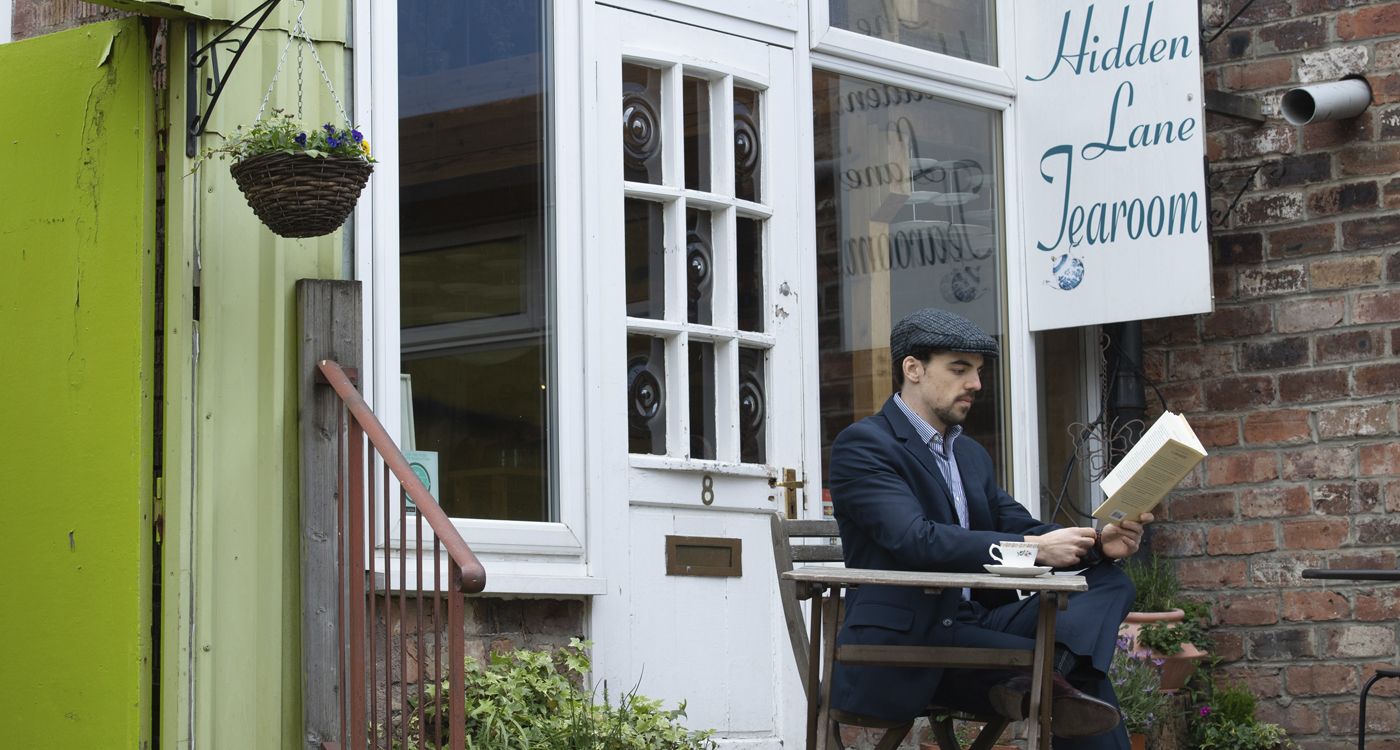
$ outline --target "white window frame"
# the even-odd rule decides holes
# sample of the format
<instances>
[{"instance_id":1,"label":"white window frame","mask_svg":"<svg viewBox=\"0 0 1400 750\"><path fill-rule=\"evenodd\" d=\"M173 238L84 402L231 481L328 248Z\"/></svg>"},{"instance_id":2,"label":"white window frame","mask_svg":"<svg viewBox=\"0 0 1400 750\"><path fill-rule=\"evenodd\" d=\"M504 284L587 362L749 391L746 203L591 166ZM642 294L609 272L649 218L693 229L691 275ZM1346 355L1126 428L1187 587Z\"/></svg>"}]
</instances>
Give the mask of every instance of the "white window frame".
<instances>
[{"instance_id":1,"label":"white window frame","mask_svg":"<svg viewBox=\"0 0 1400 750\"><path fill-rule=\"evenodd\" d=\"M586 450L576 447L585 445L584 320L585 259L581 253L556 252L558 248L583 245L582 178L588 134L584 127L593 109L582 62L587 49L581 37L578 8L573 3L551 3L549 53L551 72L547 148L552 167L546 241L555 264L546 303L552 317L549 385L554 391L549 417L556 522L532 522L453 518L453 524L489 569L487 593L560 594L602 594L605 581L589 578L586 548ZM355 18L369 20L353 29L356 122L366 123L380 167L366 189L354 228L354 274L361 282L365 315L363 392L391 436L400 436L399 186L393 166L398 163L397 5L373 0L355 0ZM402 535L397 527L386 542L389 550L414 541L414 530ZM386 539L377 544L384 555Z\"/></svg>"},{"instance_id":2,"label":"white window frame","mask_svg":"<svg viewBox=\"0 0 1400 750\"><path fill-rule=\"evenodd\" d=\"M989 66L829 26L829 0L810 0L810 68L863 78L997 111L1001 114L1000 162L1003 215L1005 306L1007 337L1001 361L1012 365L1003 369L1009 400L1006 424L1011 486L1005 489L1037 518L1040 513L1037 377L1035 341L1029 327L1025 265L1022 254L1014 251L1023 241L1023 213L1019 190L1018 123L1015 94L1016 50L1013 0L997 0L995 7L998 66ZM804 196L803 218L815 216L815 195Z\"/></svg>"}]
</instances>

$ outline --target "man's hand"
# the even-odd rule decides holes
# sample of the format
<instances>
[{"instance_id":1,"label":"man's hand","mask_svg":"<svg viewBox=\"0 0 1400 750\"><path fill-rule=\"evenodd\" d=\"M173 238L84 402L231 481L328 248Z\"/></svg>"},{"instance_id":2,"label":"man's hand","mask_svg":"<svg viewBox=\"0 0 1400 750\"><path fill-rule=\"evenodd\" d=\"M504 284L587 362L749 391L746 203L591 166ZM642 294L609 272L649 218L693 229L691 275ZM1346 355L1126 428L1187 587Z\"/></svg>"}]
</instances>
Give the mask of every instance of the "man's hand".
<instances>
[{"instance_id":1,"label":"man's hand","mask_svg":"<svg viewBox=\"0 0 1400 750\"><path fill-rule=\"evenodd\" d=\"M1026 535L1023 540L1028 543L1038 543L1036 564L1057 567L1065 567L1077 563L1094 546L1096 535L1094 529L1079 527L1058 529L1041 536Z\"/></svg>"},{"instance_id":2,"label":"man's hand","mask_svg":"<svg viewBox=\"0 0 1400 750\"><path fill-rule=\"evenodd\" d=\"M1121 525L1108 524L1102 528L1103 551L1105 556L1114 559L1121 559L1135 553L1140 545L1144 525L1155 519L1151 513L1142 513L1138 522L1128 521L1123 521Z\"/></svg>"}]
</instances>

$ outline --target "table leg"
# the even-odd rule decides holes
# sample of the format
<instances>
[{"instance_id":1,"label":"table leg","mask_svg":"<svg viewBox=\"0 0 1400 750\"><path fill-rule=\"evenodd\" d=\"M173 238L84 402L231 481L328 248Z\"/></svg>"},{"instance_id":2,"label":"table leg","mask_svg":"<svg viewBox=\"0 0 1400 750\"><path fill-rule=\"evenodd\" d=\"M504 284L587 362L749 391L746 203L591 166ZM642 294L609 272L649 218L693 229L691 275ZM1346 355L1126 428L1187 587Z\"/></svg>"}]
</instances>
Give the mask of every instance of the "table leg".
<instances>
[{"instance_id":1,"label":"table leg","mask_svg":"<svg viewBox=\"0 0 1400 750\"><path fill-rule=\"evenodd\" d=\"M806 750L816 750L818 730L818 715L821 678L820 669L822 650L822 611L824 598L819 591L809 599L811 603L811 632L809 640L809 658L808 681L806 687L808 705L807 718L807 735ZM824 726L821 731L825 731Z\"/></svg>"},{"instance_id":2,"label":"table leg","mask_svg":"<svg viewBox=\"0 0 1400 750\"><path fill-rule=\"evenodd\" d=\"M1053 664L1056 611L1059 599L1057 592L1040 592L1034 659L1035 671L1037 679L1032 682L1032 713L1037 715L1037 720L1029 723L1027 748L1050 749L1053 696Z\"/></svg>"},{"instance_id":3,"label":"table leg","mask_svg":"<svg viewBox=\"0 0 1400 750\"><path fill-rule=\"evenodd\" d=\"M823 602L823 613L822 662L820 704L817 719L817 745L815 750L827 750L829 731L832 686L835 647L841 591L841 587L833 587L831 593Z\"/></svg>"}]
</instances>

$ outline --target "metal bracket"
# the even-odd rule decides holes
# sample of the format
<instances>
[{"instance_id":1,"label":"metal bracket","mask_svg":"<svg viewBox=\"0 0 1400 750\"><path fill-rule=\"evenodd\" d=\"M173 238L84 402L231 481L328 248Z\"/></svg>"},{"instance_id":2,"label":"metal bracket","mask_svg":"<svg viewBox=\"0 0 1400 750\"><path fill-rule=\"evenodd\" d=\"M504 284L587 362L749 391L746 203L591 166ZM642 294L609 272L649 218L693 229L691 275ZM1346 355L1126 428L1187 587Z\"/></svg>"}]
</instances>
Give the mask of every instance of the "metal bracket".
<instances>
[{"instance_id":1,"label":"metal bracket","mask_svg":"<svg viewBox=\"0 0 1400 750\"><path fill-rule=\"evenodd\" d=\"M221 95L229 77L252 38L260 29L281 0L265 0L260 5L216 36L211 41L190 54L188 58L187 83L187 134L186 155L191 158L197 156L197 137L204 133L210 115ZM212 77L205 79L205 91L210 100L201 117L198 110L198 81L201 69L207 61L212 63ZM229 45L233 56L226 70L221 72L218 57L219 45ZM261 14L243 39L227 38L260 12ZM187 49L193 49L198 42L196 25L190 22L187 26Z\"/></svg>"},{"instance_id":2,"label":"metal bracket","mask_svg":"<svg viewBox=\"0 0 1400 750\"><path fill-rule=\"evenodd\" d=\"M1213 42L1231 26L1256 0L1247 0L1233 16L1221 27L1212 35L1207 38L1208 29L1201 28L1201 34L1203 38L1203 46L1207 45Z\"/></svg>"},{"instance_id":3,"label":"metal bracket","mask_svg":"<svg viewBox=\"0 0 1400 750\"><path fill-rule=\"evenodd\" d=\"M1267 178L1277 180L1286 173L1286 167L1280 159L1255 165L1225 168L1213 171L1209 170L1209 162L1206 163L1208 189L1212 192L1226 190L1226 184L1221 175L1249 170L1249 174L1245 176L1238 191L1229 205L1223 212L1212 208L1208 220L1211 227L1220 227L1224 225L1244 194L1253 186L1256 175L1262 170Z\"/></svg>"},{"instance_id":4,"label":"metal bracket","mask_svg":"<svg viewBox=\"0 0 1400 750\"><path fill-rule=\"evenodd\" d=\"M1272 108L1264 106L1259 99L1249 98L1226 92L1210 89L1204 89L1204 109L1209 112L1240 118L1262 125L1266 120L1266 115L1272 114Z\"/></svg>"}]
</instances>

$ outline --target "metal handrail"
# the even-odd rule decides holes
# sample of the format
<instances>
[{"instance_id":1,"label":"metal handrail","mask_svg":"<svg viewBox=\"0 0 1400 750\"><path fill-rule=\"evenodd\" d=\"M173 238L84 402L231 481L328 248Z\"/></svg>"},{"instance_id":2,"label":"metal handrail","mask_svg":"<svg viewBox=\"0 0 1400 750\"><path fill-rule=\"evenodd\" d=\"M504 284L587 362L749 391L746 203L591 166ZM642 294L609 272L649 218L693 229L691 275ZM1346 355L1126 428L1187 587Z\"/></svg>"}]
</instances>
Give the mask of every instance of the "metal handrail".
<instances>
[{"instance_id":1,"label":"metal handrail","mask_svg":"<svg viewBox=\"0 0 1400 750\"><path fill-rule=\"evenodd\" d=\"M486 575L484 567L428 490L410 467L407 460L338 363L332 360L322 360L318 364L319 369L362 427L365 434L416 506L419 513L428 523L462 573L458 590L463 594L478 593L485 589Z\"/></svg>"}]
</instances>

